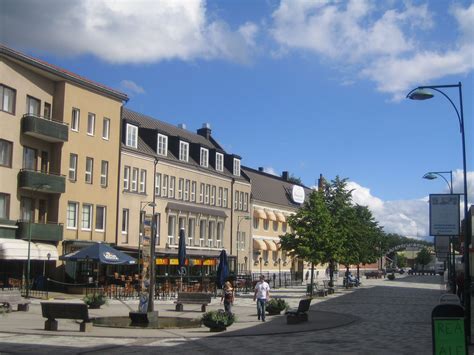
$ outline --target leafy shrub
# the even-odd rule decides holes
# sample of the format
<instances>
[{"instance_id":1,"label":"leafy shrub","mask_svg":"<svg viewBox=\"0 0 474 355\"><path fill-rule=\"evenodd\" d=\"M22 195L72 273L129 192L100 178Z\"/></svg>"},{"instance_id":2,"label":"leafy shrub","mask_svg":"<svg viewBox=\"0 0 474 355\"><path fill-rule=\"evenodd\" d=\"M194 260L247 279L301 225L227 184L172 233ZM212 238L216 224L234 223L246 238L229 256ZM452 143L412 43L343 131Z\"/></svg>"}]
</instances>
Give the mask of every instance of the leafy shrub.
<instances>
[{"instance_id":1,"label":"leafy shrub","mask_svg":"<svg viewBox=\"0 0 474 355\"><path fill-rule=\"evenodd\" d=\"M266 310L270 313L279 313L284 310L288 309L289 307L288 303L284 300L280 298L271 298L266 305Z\"/></svg>"},{"instance_id":2,"label":"leafy shrub","mask_svg":"<svg viewBox=\"0 0 474 355\"><path fill-rule=\"evenodd\" d=\"M201 319L202 325L203 323L206 327L213 328L225 328L233 324L236 319L233 313L229 313L222 310L215 311L209 311L204 314Z\"/></svg>"},{"instance_id":3,"label":"leafy shrub","mask_svg":"<svg viewBox=\"0 0 474 355\"><path fill-rule=\"evenodd\" d=\"M107 303L107 299L105 295L101 293L98 293L94 292L94 293L87 295L83 298L84 303L88 305L90 307L99 307Z\"/></svg>"},{"instance_id":4,"label":"leafy shrub","mask_svg":"<svg viewBox=\"0 0 474 355\"><path fill-rule=\"evenodd\" d=\"M387 275L388 280L394 280L395 279L395 275L392 273Z\"/></svg>"}]
</instances>

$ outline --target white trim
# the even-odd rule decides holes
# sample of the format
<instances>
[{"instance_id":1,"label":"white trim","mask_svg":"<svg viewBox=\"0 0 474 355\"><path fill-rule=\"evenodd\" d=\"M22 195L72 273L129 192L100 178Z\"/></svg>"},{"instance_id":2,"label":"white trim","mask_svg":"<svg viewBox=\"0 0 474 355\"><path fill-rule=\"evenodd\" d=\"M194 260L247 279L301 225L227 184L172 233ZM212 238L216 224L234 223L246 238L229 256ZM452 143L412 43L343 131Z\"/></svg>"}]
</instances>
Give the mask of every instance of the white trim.
<instances>
[{"instance_id":1,"label":"white trim","mask_svg":"<svg viewBox=\"0 0 474 355\"><path fill-rule=\"evenodd\" d=\"M0 228L14 229L18 229L18 226L16 225L6 225L0 224Z\"/></svg>"}]
</instances>

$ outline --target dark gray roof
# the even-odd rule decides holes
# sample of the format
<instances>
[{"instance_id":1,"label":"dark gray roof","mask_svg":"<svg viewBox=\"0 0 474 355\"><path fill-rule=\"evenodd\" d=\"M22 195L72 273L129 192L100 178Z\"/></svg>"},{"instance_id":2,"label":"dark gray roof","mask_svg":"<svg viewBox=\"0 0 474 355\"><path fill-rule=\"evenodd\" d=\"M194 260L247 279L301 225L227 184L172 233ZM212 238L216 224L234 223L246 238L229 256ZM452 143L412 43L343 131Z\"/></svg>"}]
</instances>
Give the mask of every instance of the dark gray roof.
<instances>
[{"instance_id":1,"label":"dark gray roof","mask_svg":"<svg viewBox=\"0 0 474 355\"><path fill-rule=\"evenodd\" d=\"M299 208L300 204L294 203L291 198L292 188L294 184L281 178L281 177L263 172L247 167L242 167L242 169L246 175L250 178L251 182L252 199L286 207L295 208ZM301 186L304 188L306 197L310 195L311 189L304 186Z\"/></svg>"}]
</instances>

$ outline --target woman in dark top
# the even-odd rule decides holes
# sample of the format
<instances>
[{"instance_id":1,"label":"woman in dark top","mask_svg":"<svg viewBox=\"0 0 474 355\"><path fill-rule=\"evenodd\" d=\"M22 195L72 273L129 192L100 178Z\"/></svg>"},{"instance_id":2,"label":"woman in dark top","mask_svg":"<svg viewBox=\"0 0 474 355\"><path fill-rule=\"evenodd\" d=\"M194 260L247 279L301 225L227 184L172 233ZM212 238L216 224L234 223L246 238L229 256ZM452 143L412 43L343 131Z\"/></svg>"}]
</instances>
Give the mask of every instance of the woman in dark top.
<instances>
[{"instance_id":1,"label":"woman in dark top","mask_svg":"<svg viewBox=\"0 0 474 355\"><path fill-rule=\"evenodd\" d=\"M234 297L234 290L230 281L228 281L224 284L223 293L221 299L221 303L224 302L224 308L227 313L231 313L231 308L233 303Z\"/></svg>"}]
</instances>

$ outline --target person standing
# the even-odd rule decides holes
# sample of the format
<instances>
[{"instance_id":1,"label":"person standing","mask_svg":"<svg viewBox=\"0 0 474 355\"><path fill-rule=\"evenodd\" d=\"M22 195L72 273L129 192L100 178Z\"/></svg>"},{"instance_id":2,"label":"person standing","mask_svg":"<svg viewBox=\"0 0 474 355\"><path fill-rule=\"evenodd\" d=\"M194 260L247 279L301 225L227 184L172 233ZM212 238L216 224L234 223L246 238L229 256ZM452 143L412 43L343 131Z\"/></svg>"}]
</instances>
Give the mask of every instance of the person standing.
<instances>
[{"instance_id":1,"label":"person standing","mask_svg":"<svg viewBox=\"0 0 474 355\"><path fill-rule=\"evenodd\" d=\"M221 299L221 304L223 301L224 305L225 312L230 313L232 313L232 306L234 299L234 290L230 281L227 281L224 285L223 291Z\"/></svg>"},{"instance_id":2,"label":"person standing","mask_svg":"<svg viewBox=\"0 0 474 355\"><path fill-rule=\"evenodd\" d=\"M270 298L270 288L269 284L265 280L264 275L260 275L259 281L255 287L255 291L253 300L257 302L257 310L258 320L262 319L263 322L265 322L265 313L266 303Z\"/></svg>"}]
</instances>

